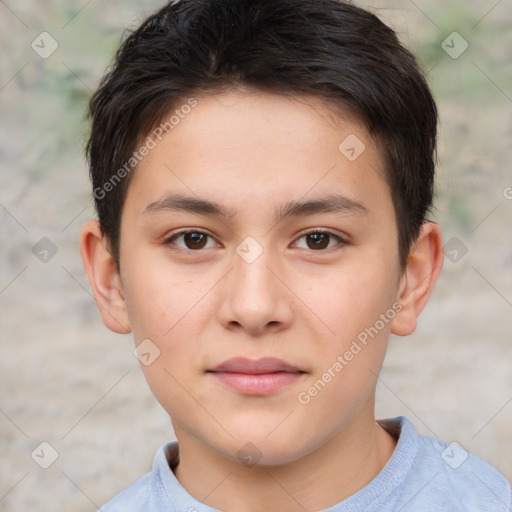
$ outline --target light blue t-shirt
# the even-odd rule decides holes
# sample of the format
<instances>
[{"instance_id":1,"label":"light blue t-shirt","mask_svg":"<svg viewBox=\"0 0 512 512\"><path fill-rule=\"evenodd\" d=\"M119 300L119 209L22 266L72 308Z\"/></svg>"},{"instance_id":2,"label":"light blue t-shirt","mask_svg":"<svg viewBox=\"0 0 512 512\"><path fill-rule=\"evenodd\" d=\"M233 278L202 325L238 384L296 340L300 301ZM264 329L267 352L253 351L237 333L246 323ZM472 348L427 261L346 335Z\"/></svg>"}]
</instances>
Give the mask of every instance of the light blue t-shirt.
<instances>
[{"instance_id":1,"label":"light blue t-shirt","mask_svg":"<svg viewBox=\"0 0 512 512\"><path fill-rule=\"evenodd\" d=\"M326 512L512 512L511 486L500 472L481 459L467 452L455 443L449 444L431 437L418 435L408 418L401 416L387 420L378 420L381 425L399 440L393 454L383 469L371 482L349 498L323 511ZM162 446L155 455L152 472L145 475L102 507L99 512L219 512L190 496L175 477L171 468L175 468L179 460L178 443L172 442Z\"/></svg>"}]
</instances>

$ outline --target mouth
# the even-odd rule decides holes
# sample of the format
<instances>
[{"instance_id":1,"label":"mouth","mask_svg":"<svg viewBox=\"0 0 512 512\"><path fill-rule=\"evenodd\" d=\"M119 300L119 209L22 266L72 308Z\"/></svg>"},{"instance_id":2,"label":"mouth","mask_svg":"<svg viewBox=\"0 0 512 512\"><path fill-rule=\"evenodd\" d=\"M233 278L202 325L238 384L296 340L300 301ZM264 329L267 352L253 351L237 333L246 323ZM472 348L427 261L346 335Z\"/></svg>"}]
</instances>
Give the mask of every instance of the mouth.
<instances>
[{"instance_id":1,"label":"mouth","mask_svg":"<svg viewBox=\"0 0 512 512\"><path fill-rule=\"evenodd\" d=\"M210 370L205 372L224 385L242 394L256 396L260 396L272 394L277 392L301 379L306 372L295 366L278 359L272 358L264 358L256 360L252 360L244 358L235 358L226 361Z\"/></svg>"}]
</instances>

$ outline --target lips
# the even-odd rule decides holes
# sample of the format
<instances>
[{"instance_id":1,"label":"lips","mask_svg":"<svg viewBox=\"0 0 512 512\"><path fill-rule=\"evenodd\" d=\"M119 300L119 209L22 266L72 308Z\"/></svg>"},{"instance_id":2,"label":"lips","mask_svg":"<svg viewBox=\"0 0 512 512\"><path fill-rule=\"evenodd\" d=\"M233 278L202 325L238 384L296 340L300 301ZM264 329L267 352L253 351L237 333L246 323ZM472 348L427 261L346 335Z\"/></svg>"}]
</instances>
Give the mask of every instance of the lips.
<instances>
[{"instance_id":1,"label":"lips","mask_svg":"<svg viewBox=\"0 0 512 512\"><path fill-rule=\"evenodd\" d=\"M286 387L300 379L306 373L295 366L278 359L272 358L264 358L256 360L252 360L244 358L235 358L226 361L206 372L211 376L224 385L242 394L255 396L276 393Z\"/></svg>"},{"instance_id":2,"label":"lips","mask_svg":"<svg viewBox=\"0 0 512 512\"><path fill-rule=\"evenodd\" d=\"M304 373L300 369L281 360L273 358L264 358L257 360L252 360L244 358L235 358L227 361L208 371L215 372L220 372L243 373L253 375L281 372L294 373Z\"/></svg>"}]
</instances>

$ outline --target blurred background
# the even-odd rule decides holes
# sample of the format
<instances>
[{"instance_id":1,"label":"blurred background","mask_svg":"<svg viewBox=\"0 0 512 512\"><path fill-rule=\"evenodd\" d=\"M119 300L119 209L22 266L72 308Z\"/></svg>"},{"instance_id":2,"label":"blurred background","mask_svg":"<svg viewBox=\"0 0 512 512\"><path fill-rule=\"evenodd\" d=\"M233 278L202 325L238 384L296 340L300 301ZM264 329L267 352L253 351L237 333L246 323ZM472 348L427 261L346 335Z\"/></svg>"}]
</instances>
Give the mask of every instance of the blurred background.
<instances>
[{"instance_id":1,"label":"blurred background","mask_svg":"<svg viewBox=\"0 0 512 512\"><path fill-rule=\"evenodd\" d=\"M136 27L162 1L99 0L0 0L0 172L0 326L1 330L0 387L0 511L63 510L91 512L151 468L155 449L173 437L171 422L150 393L132 351L133 339L109 332L102 323L80 260L78 238L81 225L94 214L83 151L88 129L85 113L87 102L127 29ZM512 1L370 0L355 2L381 16L417 54L427 75L440 109L439 163L435 219L443 227L446 254L444 268L433 296L422 315L417 331L408 338L392 338L377 391L377 417L408 416L420 433L455 442L491 463L512 480L512 45Z\"/></svg>"}]
</instances>

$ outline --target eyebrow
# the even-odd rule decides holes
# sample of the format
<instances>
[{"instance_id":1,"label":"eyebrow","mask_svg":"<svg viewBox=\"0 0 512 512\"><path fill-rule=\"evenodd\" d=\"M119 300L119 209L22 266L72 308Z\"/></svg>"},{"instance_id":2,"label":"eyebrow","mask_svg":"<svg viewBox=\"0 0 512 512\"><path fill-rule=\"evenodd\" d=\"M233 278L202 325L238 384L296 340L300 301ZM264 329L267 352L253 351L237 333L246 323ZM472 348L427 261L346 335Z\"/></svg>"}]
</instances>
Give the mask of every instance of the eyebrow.
<instances>
[{"instance_id":1,"label":"eyebrow","mask_svg":"<svg viewBox=\"0 0 512 512\"><path fill-rule=\"evenodd\" d=\"M361 202L339 194L332 194L324 197L308 201L288 201L274 211L274 221L279 222L284 219L290 217L306 216L320 213L363 214L367 214L369 209ZM184 196L179 194L173 194L165 197L148 205L144 213L155 213L169 211L182 211L201 215L222 217L225 218L234 218L236 215L236 211L228 209L216 202L195 197Z\"/></svg>"}]
</instances>

